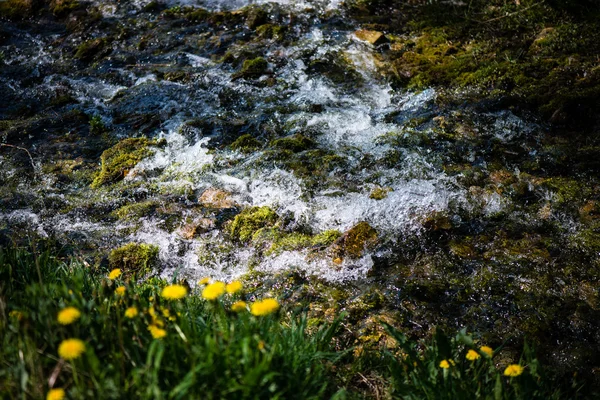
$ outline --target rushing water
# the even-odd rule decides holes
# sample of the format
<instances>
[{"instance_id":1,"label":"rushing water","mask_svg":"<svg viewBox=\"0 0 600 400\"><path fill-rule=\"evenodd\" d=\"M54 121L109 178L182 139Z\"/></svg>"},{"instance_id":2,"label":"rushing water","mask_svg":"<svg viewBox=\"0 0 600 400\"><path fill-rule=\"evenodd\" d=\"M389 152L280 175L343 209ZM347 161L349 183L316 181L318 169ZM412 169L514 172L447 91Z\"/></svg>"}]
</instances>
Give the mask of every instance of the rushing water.
<instances>
[{"instance_id":1,"label":"rushing water","mask_svg":"<svg viewBox=\"0 0 600 400\"><path fill-rule=\"evenodd\" d=\"M178 50L152 60L152 64L175 63L194 76L188 83L164 81L143 69L110 68L113 82L85 74L54 74L44 77L41 85L22 89L8 82L4 82L17 96L35 98L61 88L68 91L86 113L101 116L103 122L111 124L114 111L133 113L153 112L161 115L162 125L148 133L152 136L166 139L168 145L136 166L125 181L138 182L136 193L149 192L148 186L159 187L162 193L171 191L197 193L209 188L219 188L231 193L232 201L241 206L269 206L281 215L289 213L297 224L307 225L314 234L332 229L344 232L360 221L366 221L377 230L384 243L395 243L399 238L418 237L422 229L421 218L433 212L446 212L451 216L470 208L463 189L440 168L440 156L430 149L412 145L395 150L400 160L391 169L382 161L392 152L389 137L409 137L413 131L405 122L435 114L436 91L431 89L416 93L395 91L375 76L374 47L357 39L353 29L342 30L315 25L303 32L293 46L271 46L264 56L284 65L270 65L277 83L263 88L244 80L231 79L233 72L204 56ZM245 273L251 261L255 269L268 272L294 267L334 281L364 277L374 263L369 252L357 260L347 259L340 268L325 257L309 257L306 250L290 251L261 258L257 265L254 249L226 245L227 241L220 232L213 230L191 240L182 238L178 230L165 229L161 219L149 216L130 223L109 223L87 220L85 213L59 214L33 211L28 208L1 214L3 221L11 226L18 219L46 235L73 235L97 242L102 246L133 241L159 245L162 275L168 276L174 272L195 278L207 275L228 279ZM217 147L210 148L211 142L220 140L218 131L209 132L188 125L186 121L220 115L244 121L248 130L266 125L285 128L287 134L310 132L320 148L332 150L345 161L345 166L333 170L314 187L307 188L302 178L267 162L260 151L248 155ZM57 37L22 34L20 47L10 52L5 61L8 65L34 64L39 68L61 61L61 57L44 49ZM311 72L308 65L311 61L342 53L362 79L359 89L337 84L318 73ZM483 133L507 140L535 129L508 111L491 116L494 122ZM140 11L149 2L139 1L126 5L114 2L97 3L105 15L122 18ZM172 1L168 5L198 5L213 9L235 9L253 2L241 1ZM295 10L314 5L324 11L336 7L339 2L300 2L280 1L281 5ZM43 195L65 197L65 193L47 177ZM502 199L490 198L485 206L488 213L498 212L502 207ZM383 200L370 199L372 189L383 186L390 192ZM235 93L235 104L221 104L220 93ZM199 251L211 253L215 247L220 250L199 262ZM136 133L115 126L118 135L129 136ZM181 220L191 219L200 217L187 210Z\"/></svg>"},{"instance_id":2,"label":"rushing water","mask_svg":"<svg viewBox=\"0 0 600 400\"><path fill-rule=\"evenodd\" d=\"M574 309L573 324L555 329L584 343L595 337L588 317L577 314L580 306L593 303L593 276L560 274L583 260L595 266L599 258L593 240L594 202L571 211L572 195L550 176L554 160L561 157L547 145L548 128L527 114L496 104L469 104L468 92L449 92L441 88L413 91L392 86L379 74L381 48L359 40L355 33L359 25L346 17L339 1L168 1L160 7L200 6L213 10L233 10L228 19L241 15L236 9L252 3L267 11L267 20L285 27L285 39L263 38L243 23L194 23L149 10L150 0L126 2L106 1L89 4L98 19L84 35L86 40L108 37L105 47L87 61L72 58L84 39L49 20L42 30L17 24L8 25L0 49L3 55L0 79L0 118L12 124L1 132L0 181L4 183L0 200L0 233L48 237L85 259L105 265L101 258L116 247L132 242L158 245L160 262L156 272L164 277L185 277L191 282L204 275L227 280L255 271L271 275L292 271L330 283L384 292L385 305L419 328L428 323L469 324L507 338L514 326L529 323L537 334L556 322L536 310L536 301L559 305L545 315ZM321 250L305 245L270 251L270 238L242 244L231 240L226 227L237 213L252 206L268 206L277 213L279 233L313 236L334 229L344 234L363 221L377 232L377 243L355 257L336 257L335 244ZM127 172L124 181L94 189L89 186L99 167L100 154L121 139L144 136L166 142L152 147L152 153ZM198 199L205 191L217 189L227 193L228 207L205 208ZM244 61L260 56L268 62L265 70L253 77L239 76ZM278 138L306 138L308 147L286 152L276 146ZM246 133L258 141L258 149L248 152L236 150L230 144ZM116 211L135 204L142 211L129 218L115 217ZM98 133L91 132L91 120L105 127ZM189 227L202 227L192 235Z\"/></svg>"}]
</instances>

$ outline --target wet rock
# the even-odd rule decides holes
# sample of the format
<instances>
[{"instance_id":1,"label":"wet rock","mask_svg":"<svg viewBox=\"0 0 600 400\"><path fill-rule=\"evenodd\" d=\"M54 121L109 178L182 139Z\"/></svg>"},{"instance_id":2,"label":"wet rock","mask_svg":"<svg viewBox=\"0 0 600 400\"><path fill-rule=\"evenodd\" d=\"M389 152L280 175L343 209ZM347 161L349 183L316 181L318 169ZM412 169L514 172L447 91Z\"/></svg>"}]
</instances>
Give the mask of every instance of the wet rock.
<instances>
[{"instance_id":1,"label":"wet rock","mask_svg":"<svg viewBox=\"0 0 600 400\"><path fill-rule=\"evenodd\" d=\"M432 231L449 230L452 228L452 224L447 214L442 212L432 212L423 219L422 223L425 228Z\"/></svg>"},{"instance_id":2,"label":"wet rock","mask_svg":"<svg viewBox=\"0 0 600 400\"><path fill-rule=\"evenodd\" d=\"M255 8L250 11L246 19L245 23L248 28L253 30L260 26L264 24L268 21L268 14L264 10Z\"/></svg>"},{"instance_id":3,"label":"wet rock","mask_svg":"<svg viewBox=\"0 0 600 400\"><path fill-rule=\"evenodd\" d=\"M237 203L231 199L231 194L223 190L215 188L209 188L202 193L198 199L198 202L204 206L210 208L217 209L232 208L237 206Z\"/></svg>"},{"instance_id":4,"label":"wet rock","mask_svg":"<svg viewBox=\"0 0 600 400\"><path fill-rule=\"evenodd\" d=\"M121 269L124 274L129 275L143 276L150 272L154 266L155 267L158 260L159 249L157 246L146 244L130 243L116 249L112 250L109 256L109 264L112 269L117 268Z\"/></svg>"},{"instance_id":5,"label":"wet rock","mask_svg":"<svg viewBox=\"0 0 600 400\"><path fill-rule=\"evenodd\" d=\"M365 251L374 248L378 241L378 232L366 222L362 221L357 224L343 234L332 246L334 263L338 259L340 264L344 257L359 258L363 255Z\"/></svg>"},{"instance_id":6,"label":"wet rock","mask_svg":"<svg viewBox=\"0 0 600 400\"><path fill-rule=\"evenodd\" d=\"M84 61L90 61L94 59L110 53L110 49L108 47L108 40L105 38L98 38L96 39L88 40L79 45L74 55L75 58Z\"/></svg>"},{"instance_id":7,"label":"wet rock","mask_svg":"<svg viewBox=\"0 0 600 400\"><path fill-rule=\"evenodd\" d=\"M201 234L209 231L215 228L215 221L209 218L202 218L198 220L184 225L177 230L177 233L183 238L189 240Z\"/></svg>"},{"instance_id":8,"label":"wet rock","mask_svg":"<svg viewBox=\"0 0 600 400\"><path fill-rule=\"evenodd\" d=\"M369 30L363 30L359 30L354 33L357 38L361 40L369 43L375 46L388 42L388 40L382 32Z\"/></svg>"}]
</instances>

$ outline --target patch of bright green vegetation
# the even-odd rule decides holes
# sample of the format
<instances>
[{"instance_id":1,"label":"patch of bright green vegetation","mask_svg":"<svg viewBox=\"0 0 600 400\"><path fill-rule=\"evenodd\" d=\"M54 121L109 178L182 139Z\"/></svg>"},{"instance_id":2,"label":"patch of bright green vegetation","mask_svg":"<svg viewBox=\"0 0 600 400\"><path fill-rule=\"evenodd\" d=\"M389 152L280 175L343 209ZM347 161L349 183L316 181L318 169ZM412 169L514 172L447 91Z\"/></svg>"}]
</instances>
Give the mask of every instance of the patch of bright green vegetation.
<instances>
[{"instance_id":1,"label":"patch of bright green vegetation","mask_svg":"<svg viewBox=\"0 0 600 400\"><path fill-rule=\"evenodd\" d=\"M108 258L111 268L118 268L128 275L134 274L138 276L143 276L151 271L158 259L159 249L157 246L147 244L129 243L111 251Z\"/></svg>"},{"instance_id":2,"label":"patch of bright green vegetation","mask_svg":"<svg viewBox=\"0 0 600 400\"><path fill-rule=\"evenodd\" d=\"M585 397L587 387L555 379L536 357L532 348L525 345L523 352L505 351L504 346L476 340L463 329L453 338L436 329L429 340L418 341L407 337L386 320L379 322L380 330L361 337L361 341L385 341L385 347L369 346L355 347L344 341L339 316L329 324L318 318L307 319L306 315L272 310L261 317L242 306L238 312L231 311L234 302L244 299L249 287L233 295L225 294L214 300L204 300L201 287L191 290L181 285L172 288L171 296L164 290L168 282L155 278L141 282L123 275L112 280L107 279L108 271L96 275L77 262L63 263L47 252L35 256L22 249L0 248L0 296L3 306L0 316L0 327L3 333L0 355L5 362L0 365L0 397L16 398L25 390L32 398L45 398L51 389L63 390L69 399L101 398L324 399L369 398L381 393L393 394L394 398L422 399L494 398L499 399L552 399ZM367 388L363 385L365 374L378 377ZM75 340L69 351L60 345L67 339ZM382 294L375 294L364 302L380 302ZM275 299L275 303L288 310L288 303ZM70 368L55 368L58 362ZM46 385L50 376L52 387Z\"/></svg>"},{"instance_id":3,"label":"patch of bright green vegetation","mask_svg":"<svg viewBox=\"0 0 600 400\"><path fill-rule=\"evenodd\" d=\"M0 354L6 362L0 365L0 398L16 398L24 389L34 398L45 399L50 389L45 383L51 375L54 389L62 388L70 399L99 398L170 398L255 399L279 398L320 399L343 395L345 389L335 384L332 363L337 363L345 353L335 353L333 337L340 327L338 322L307 330L307 319L300 316L287 317L287 313L272 312L261 316L254 316L244 307L237 313L231 310L233 302L243 299L243 294L225 295L213 301L203 299L200 287L178 300L170 300L162 295L167 282L157 278L142 283L122 277L110 281L105 275L93 275L80 264L64 264L51 257L36 258L23 252L0 249L0 296L4 305L0 318L3 345ZM74 351L68 352L74 358L60 361L71 367L56 369L64 339L79 339L85 350L80 354ZM65 325L57 322L57 314L68 306L78 310L79 317Z\"/></svg>"},{"instance_id":4,"label":"patch of bright green vegetation","mask_svg":"<svg viewBox=\"0 0 600 400\"><path fill-rule=\"evenodd\" d=\"M242 242L248 242L259 229L267 227L271 227L276 223L278 216L272 209L267 206L261 207L251 207L244 210L236 216L229 227L229 233L233 239Z\"/></svg>"},{"instance_id":5,"label":"patch of bright green vegetation","mask_svg":"<svg viewBox=\"0 0 600 400\"><path fill-rule=\"evenodd\" d=\"M112 147L104 151L101 156L101 169L92 184L92 188L97 188L107 184L116 182L124 178L128 170L132 168L143 159L153 154L149 146L156 143L146 138L128 138L121 141Z\"/></svg>"}]
</instances>

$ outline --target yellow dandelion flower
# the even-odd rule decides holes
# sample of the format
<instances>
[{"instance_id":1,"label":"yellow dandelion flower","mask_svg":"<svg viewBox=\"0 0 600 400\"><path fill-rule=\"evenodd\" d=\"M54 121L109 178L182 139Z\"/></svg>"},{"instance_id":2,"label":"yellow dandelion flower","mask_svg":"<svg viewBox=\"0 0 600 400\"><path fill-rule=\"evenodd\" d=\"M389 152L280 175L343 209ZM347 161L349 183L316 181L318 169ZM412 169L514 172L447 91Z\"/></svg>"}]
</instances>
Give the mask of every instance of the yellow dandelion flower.
<instances>
[{"instance_id":1,"label":"yellow dandelion flower","mask_svg":"<svg viewBox=\"0 0 600 400\"><path fill-rule=\"evenodd\" d=\"M63 400L65 397L65 392L62 388L58 388L56 389L52 389L47 393L46 400Z\"/></svg>"},{"instance_id":2,"label":"yellow dandelion flower","mask_svg":"<svg viewBox=\"0 0 600 400\"><path fill-rule=\"evenodd\" d=\"M208 300L215 300L226 292L226 285L222 282L218 281L208 285L203 289L202 293L202 297Z\"/></svg>"},{"instance_id":3,"label":"yellow dandelion flower","mask_svg":"<svg viewBox=\"0 0 600 400\"><path fill-rule=\"evenodd\" d=\"M239 312L243 311L247 309L247 305L246 302L242 301L237 301L231 305L231 310L235 312Z\"/></svg>"},{"instance_id":4,"label":"yellow dandelion flower","mask_svg":"<svg viewBox=\"0 0 600 400\"><path fill-rule=\"evenodd\" d=\"M165 330L154 325L149 325L148 328L151 334L154 339L161 339L166 336L167 333L166 330Z\"/></svg>"},{"instance_id":5,"label":"yellow dandelion flower","mask_svg":"<svg viewBox=\"0 0 600 400\"><path fill-rule=\"evenodd\" d=\"M234 294L242 290L243 285L242 284L240 281L234 281L226 285L226 289L227 293L232 294Z\"/></svg>"},{"instance_id":6,"label":"yellow dandelion flower","mask_svg":"<svg viewBox=\"0 0 600 400\"><path fill-rule=\"evenodd\" d=\"M115 289L115 293L120 296L123 296L125 294L126 290L127 289L123 286L120 286Z\"/></svg>"},{"instance_id":7,"label":"yellow dandelion flower","mask_svg":"<svg viewBox=\"0 0 600 400\"><path fill-rule=\"evenodd\" d=\"M121 276L122 275L122 271L121 270L117 268L118 269L113 269L109 274L107 279L114 280Z\"/></svg>"},{"instance_id":8,"label":"yellow dandelion flower","mask_svg":"<svg viewBox=\"0 0 600 400\"><path fill-rule=\"evenodd\" d=\"M253 315L258 316L262 316L270 314L274 312L279 309L279 304L277 300L272 298L268 298L263 300L254 302L251 306L250 310Z\"/></svg>"},{"instance_id":9,"label":"yellow dandelion flower","mask_svg":"<svg viewBox=\"0 0 600 400\"><path fill-rule=\"evenodd\" d=\"M442 360L439 365L439 367L443 369L447 369L450 368L450 364L449 364L448 360Z\"/></svg>"},{"instance_id":10,"label":"yellow dandelion flower","mask_svg":"<svg viewBox=\"0 0 600 400\"><path fill-rule=\"evenodd\" d=\"M481 357L479 353L476 351L472 349L471 349L467 352L466 356L467 360L473 361L478 359Z\"/></svg>"},{"instance_id":11,"label":"yellow dandelion flower","mask_svg":"<svg viewBox=\"0 0 600 400\"><path fill-rule=\"evenodd\" d=\"M505 369L504 374L505 376L514 377L521 375L523 371L523 367L517 364L511 364Z\"/></svg>"},{"instance_id":12,"label":"yellow dandelion flower","mask_svg":"<svg viewBox=\"0 0 600 400\"><path fill-rule=\"evenodd\" d=\"M81 315L80 311L77 308L73 307L66 307L59 312L57 318L58 322L63 325L68 325L74 322L78 319L79 319Z\"/></svg>"},{"instance_id":13,"label":"yellow dandelion flower","mask_svg":"<svg viewBox=\"0 0 600 400\"><path fill-rule=\"evenodd\" d=\"M198 283L198 285L205 285L209 284L210 280L210 278L209 277L205 277L201 279Z\"/></svg>"},{"instance_id":14,"label":"yellow dandelion flower","mask_svg":"<svg viewBox=\"0 0 600 400\"><path fill-rule=\"evenodd\" d=\"M258 343L257 347L260 351L264 350L265 346L265 342L262 340L261 339Z\"/></svg>"},{"instance_id":15,"label":"yellow dandelion flower","mask_svg":"<svg viewBox=\"0 0 600 400\"><path fill-rule=\"evenodd\" d=\"M147 299L151 302L153 302L154 301L154 297L152 296Z\"/></svg>"},{"instance_id":16,"label":"yellow dandelion flower","mask_svg":"<svg viewBox=\"0 0 600 400\"><path fill-rule=\"evenodd\" d=\"M174 285L169 285L164 288L161 293L161 297L162 297L168 300L176 300L181 299L187 295L187 288L181 285L173 284Z\"/></svg>"},{"instance_id":17,"label":"yellow dandelion flower","mask_svg":"<svg viewBox=\"0 0 600 400\"><path fill-rule=\"evenodd\" d=\"M492 357L494 352L492 348L488 346L481 346L480 349L480 351L487 355L487 356Z\"/></svg>"},{"instance_id":18,"label":"yellow dandelion flower","mask_svg":"<svg viewBox=\"0 0 600 400\"><path fill-rule=\"evenodd\" d=\"M66 360L72 360L78 358L85 350L85 345L83 341L75 338L63 340L60 344L58 349L58 353L60 357Z\"/></svg>"},{"instance_id":19,"label":"yellow dandelion flower","mask_svg":"<svg viewBox=\"0 0 600 400\"><path fill-rule=\"evenodd\" d=\"M126 309L125 313L125 317L132 319L138 315L138 309L135 307L130 307Z\"/></svg>"}]
</instances>

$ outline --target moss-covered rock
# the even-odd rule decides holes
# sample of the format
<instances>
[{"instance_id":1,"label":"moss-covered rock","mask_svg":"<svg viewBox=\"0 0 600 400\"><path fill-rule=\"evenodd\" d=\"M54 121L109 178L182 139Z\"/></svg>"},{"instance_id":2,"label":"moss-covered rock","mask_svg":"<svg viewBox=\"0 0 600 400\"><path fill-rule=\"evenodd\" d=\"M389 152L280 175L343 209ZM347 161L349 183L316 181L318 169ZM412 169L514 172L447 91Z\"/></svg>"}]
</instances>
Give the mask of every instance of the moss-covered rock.
<instances>
[{"instance_id":1,"label":"moss-covered rock","mask_svg":"<svg viewBox=\"0 0 600 400\"><path fill-rule=\"evenodd\" d=\"M361 221L343 234L333 245L334 255L334 260L341 259L345 257L355 258L359 258L364 254L365 250L373 248L377 244L379 236L376 230L366 221Z\"/></svg>"},{"instance_id":2,"label":"moss-covered rock","mask_svg":"<svg viewBox=\"0 0 600 400\"><path fill-rule=\"evenodd\" d=\"M296 134L291 136L278 139L271 142L271 146L278 149L285 150L289 150L295 153L307 150L314 147L316 145L313 140L303 135L299 134Z\"/></svg>"},{"instance_id":3,"label":"moss-covered rock","mask_svg":"<svg viewBox=\"0 0 600 400\"><path fill-rule=\"evenodd\" d=\"M128 204L121 207L111 213L121 220L127 220L136 219L141 217L146 216L156 208L157 204L152 201L143 201L143 202Z\"/></svg>"},{"instance_id":4,"label":"moss-covered rock","mask_svg":"<svg viewBox=\"0 0 600 400\"><path fill-rule=\"evenodd\" d=\"M268 62L262 57L258 57L253 59L248 59L243 62L241 70L231 76L233 80L242 78L249 79L254 79L258 78L268 72Z\"/></svg>"},{"instance_id":5,"label":"moss-covered rock","mask_svg":"<svg viewBox=\"0 0 600 400\"><path fill-rule=\"evenodd\" d=\"M250 134L244 134L237 138L230 146L232 150L239 151L243 153L250 153L258 149L262 146L260 142Z\"/></svg>"},{"instance_id":6,"label":"moss-covered rock","mask_svg":"<svg viewBox=\"0 0 600 400\"><path fill-rule=\"evenodd\" d=\"M230 235L233 239L244 243L248 242L259 229L274 226L278 219L278 215L270 208L266 206L261 207L251 207L244 210L234 218L228 229Z\"/></svg>"},{"instance_id":7,"label":"moss-covered rock","mask_svg":"<svg viewBox=\"0 0 600 400\"><path fill-rule=\"evenodd\" d=\"M155 267L158 260L159 248L155 245L132 243L130 243L111 251L109 255L109 264L111 268L120 268L124 274L131 275L142 276L148 274Z\"/></svg>"},{"instance_id":8,"label":"moss-covered rock","mask_svg":"<svg viewBox=\"0 0 600 400\"><path fill-rule=\"evenodd\" d=\"M92 184L92 188L97 188L104 185L116 182L123 179L131 168L133 168L138 162L154 153L148 146L156 143L146 138L129 138L121 141L109 149L105 150L101 156L101 169Z\"/></svg>"}]
</instances>

